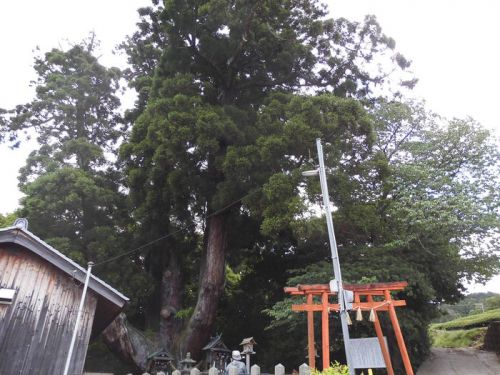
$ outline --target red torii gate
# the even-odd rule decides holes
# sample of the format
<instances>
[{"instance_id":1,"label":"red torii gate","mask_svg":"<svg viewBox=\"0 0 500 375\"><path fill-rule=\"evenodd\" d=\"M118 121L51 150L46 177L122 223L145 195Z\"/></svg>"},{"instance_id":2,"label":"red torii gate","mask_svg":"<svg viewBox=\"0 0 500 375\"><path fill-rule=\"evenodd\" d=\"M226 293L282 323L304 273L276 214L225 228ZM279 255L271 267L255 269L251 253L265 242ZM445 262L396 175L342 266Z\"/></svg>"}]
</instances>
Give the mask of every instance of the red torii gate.
<instances>
[{"instance_id":1,"label":"red torii gate","mask_svg":"<svg viewBox=\"0 0 500 375\"><path fill-rule=\"evenodd\" d=\"M403 290L407 286L407 282L389 282L385 283L357 284L344 284L342 288L354 292L353 310L366 310L373 311L374 317L374 326L386 366L387 371L389 375L394 375L391 360L378 317L377 311L388 311L403 361L407 375L414 375L395 309L397 307L406 305L406 300L392 300L391 291ZM315 284L313 285L299 285L295 287L284 287L285 292L291 295L306 295L306 304L292 305L292 311L306 311L308 324L308 346L309 366L315 368L314 312L319 310L322 314L322 352L323 368L330 367L329 336L329 311L339 311L339 304L333 304L329 302L329 296L338 294L331 291L328 284ZM314 296L321 296L321 304L314 303Z\"/></svg>"}]
</instances>

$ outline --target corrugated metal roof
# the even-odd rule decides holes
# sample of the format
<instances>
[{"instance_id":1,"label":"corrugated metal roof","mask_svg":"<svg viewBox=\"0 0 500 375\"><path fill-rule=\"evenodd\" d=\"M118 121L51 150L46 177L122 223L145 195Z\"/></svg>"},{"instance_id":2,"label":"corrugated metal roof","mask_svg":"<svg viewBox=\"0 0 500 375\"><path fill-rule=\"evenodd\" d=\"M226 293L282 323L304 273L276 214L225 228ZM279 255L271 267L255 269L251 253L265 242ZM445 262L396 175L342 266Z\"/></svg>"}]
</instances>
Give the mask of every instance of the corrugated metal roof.
<instances>
[{"instance_id":1,"label":"corrugated metal roof","mask_svg":"<svg viewBox=\"0 0 500 375\"><path fill-rule=\"evenodd\" d=\"M45 242L28 230L21 227L12 226L5 228L0 228L0 243L13 243L21 245L37 254L52 264L73 277L83 283L85 279L86 270L75 262ZM124 295L94 275L91 275L91 279L89 283L89 288L102 297L117 305L121 309L129 299Z\"/></svg>"}]
</instances>

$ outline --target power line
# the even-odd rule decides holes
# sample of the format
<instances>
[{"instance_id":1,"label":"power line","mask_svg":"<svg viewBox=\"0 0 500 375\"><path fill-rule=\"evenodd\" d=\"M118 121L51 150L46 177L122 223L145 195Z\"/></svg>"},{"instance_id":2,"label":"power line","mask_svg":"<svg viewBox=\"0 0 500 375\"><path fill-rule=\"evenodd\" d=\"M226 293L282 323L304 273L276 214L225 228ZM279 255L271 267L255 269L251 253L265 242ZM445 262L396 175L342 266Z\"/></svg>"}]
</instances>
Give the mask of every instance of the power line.
<instances>
[{"instance_id":1,"label":"power line","mask_svg":"<svg viewBox=\"0 0 500 375\"><path fill-rule=\"evenodd\" d=\"M101 262L95 264L94 267L100 266L100 265L111 262L138 251L143 249L155 243L165 239L187 229L190 226L186 226L184 227L179 229L173 232L166 235L160 237L140 246L136 248L115 256L107 259Z\"/></svg>"},{"instance_id":2,"label":"power line","mask_svg":"<svg viewBox=\"0 0 500 375\"><path fill-rule=\"evenodd\" d=\"M107 259L101 262L97 263L93 266L94 268L101 265L114 261L131 254L141 250L153 244L163 240L169 237L173 236L178 233L188 229L195 224L189 224L175 231L157 238L142 245L138 247ZM260 187L253 191L221 208L206 216L205 220L220 213L224 211L246 198L254 194L262 188Z\"/></svg>"}]
</instances>

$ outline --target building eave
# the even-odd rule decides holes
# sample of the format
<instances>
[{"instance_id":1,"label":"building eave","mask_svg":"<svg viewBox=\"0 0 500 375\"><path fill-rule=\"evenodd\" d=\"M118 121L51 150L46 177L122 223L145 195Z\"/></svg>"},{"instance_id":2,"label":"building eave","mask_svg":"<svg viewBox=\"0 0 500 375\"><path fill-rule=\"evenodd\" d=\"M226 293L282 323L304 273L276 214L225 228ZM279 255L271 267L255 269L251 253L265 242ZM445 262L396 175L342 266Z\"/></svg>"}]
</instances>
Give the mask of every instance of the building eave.
<instances>
[{"instance_id":1,"label":"building eave","mask_svg":"<svg viewBox=\"0 0 500 375\"><path fill-rule=\"evenodd\" d=\"M31 251L39 256L65 273L84 284L86 274L86 270L75 262L54 248L26 229L17 227L0 228L0 243L10 243L17 244ZM110 302L121 310L129 300L127 297L94 275L92 275L89 284L89 289L96 293L100 297Z\"/></svg>"}]
</instances>

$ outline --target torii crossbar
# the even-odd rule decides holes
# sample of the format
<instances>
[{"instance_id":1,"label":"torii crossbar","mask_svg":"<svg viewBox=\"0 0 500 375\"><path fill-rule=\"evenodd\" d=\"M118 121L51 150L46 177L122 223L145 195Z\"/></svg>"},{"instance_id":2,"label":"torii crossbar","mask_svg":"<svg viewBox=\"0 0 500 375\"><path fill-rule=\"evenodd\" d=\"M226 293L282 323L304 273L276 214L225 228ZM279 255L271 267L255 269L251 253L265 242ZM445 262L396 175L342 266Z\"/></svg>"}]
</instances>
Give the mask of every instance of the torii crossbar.
<instances>
[{"instance_id":1,"label":"torii crossbar","mask_svg":"<svg viewBox=\"0 0 500 375\"><path fill-rule=\"evenodd\" d=\"M407 282L389 282L385 283L357 284L344 284L344 289L354 293L353 310L361 310L373 312L373 318L374 326L386 366L387 371L389 375L394 375L391 360L378 317L377 312L382 311L388 311L407 375L414 375L413 371L397 317L395 307L406 306L406 300L393 300L390 292L402 290L407 286ZM308 324L308 348L309 366L315 368L314 312L322 312L322 360L323 368L330 367L329 334L329 312L334 311L339 311L339 303L330 303L329 297L338 293L331 291L328 284L316 284L312 285L299 285L295 287L284 287L285 292L291 295L306 295L306 304L292 305L292 311L306 311ZM321 303L315 303L314 296L320 297Z\"/></svg>"}]
</instances>

